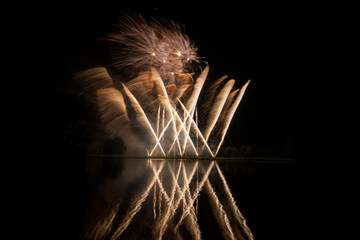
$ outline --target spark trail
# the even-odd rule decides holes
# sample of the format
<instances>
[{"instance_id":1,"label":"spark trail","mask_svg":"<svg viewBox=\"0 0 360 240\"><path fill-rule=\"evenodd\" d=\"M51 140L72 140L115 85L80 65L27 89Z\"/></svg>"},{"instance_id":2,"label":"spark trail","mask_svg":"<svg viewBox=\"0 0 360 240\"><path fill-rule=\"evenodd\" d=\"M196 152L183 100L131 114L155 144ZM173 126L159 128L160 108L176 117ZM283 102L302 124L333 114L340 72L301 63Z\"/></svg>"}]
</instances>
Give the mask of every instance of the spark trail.
<instances>
[{"instance_id":1,"label":"spark trail","mask_svg":"<svg viewBox=\"0 0 360 240\"><path fill-rule=\"evenodd\" d=\"M204 84L209 71L209 66L205 66L207 67L205 68L197 79L193 87L193 89L192 93L185 104L187 112L188 111L190 111L189 118L190 116L190 120L192 119L197 101L200 95L202 88ZM186 121L187 125L187 132L191 131L190 130L191 122ZM187 137L186 137L183 145L186 146L186 142L187 142L189 138Z\"/></svg>"},{"instance_id":2,"label":"spark trail","mask_svg":"<svg viewBox=\"0 0 360 240\"><path fill-rule=\"evenodd\" d=\"M158 139L146 115L141 106L133 95L127 88L123 83L122 85L124 90L126 94L130 101L130 103L133 109L135 110L136 118L139 122L147 131L151 133L151 134L157 142L158 140ZM166 156L166 155L161 145L159 145L159 147L164 156Z\"/></svg>"},{"instance_id":3,"label":"spark trail","mask_svg":"<svg viewBox=\"0 0 360 240\"><path fill-rule=\"evenodd\" d=\"M222 129L221 130L221 138L220 142L217 147L215 154L216 156L221 146L227 131L231 122L231 120L243 96L246 89L249 84L250 80L241 88L241 89L238 95L230 107L225 117L225 118Z\"/></svg>"},{"instance_id":4,"label":"spark trail","mask_svg":"<svg viewBox=\"0 0 360 240\"><path fill-rule=\"evenodd\" d=\"M181 125L179 130L176 134L176 139L178 138L180 133L183 132L184 132L184 134L185 138L189 138L189 142L196 156L199 156L195 146L190 138L189 132L186 128L185 123L187 119L187 116L183 122L180 117L176 111L177 110L173 109L174 113L175 117L176 115L177 120L179 120L180 124ZM186 149L185 150L187 142L184 142L184 144L182 148L181 155L182 156L183 156ZM170 152L174 145L175 141L174 141L171 146L169 150L169 152Z\"/></svg>"},{"instance_id":5,"label":"spark trail","mask_svg":"<svg viewBox=\"0 0 360 240\"><path fill-rule=\"evenodd\" d=\"M164 114L166 113L171 117L171 121L173 128L173 132L175 132L177 131L176 124L174 120L174 118L171 103L170 103L168 94L166 90L166 88L158 72L153 68L151 68L152 77L153 77L156 88L157 86L158 98L159 98L161 103L166 111ZM179 139L174 137L178 145L179 149L181 149L180 146ZM170 135L173 136L173 134Z\"/></svg>"},{"instance_id":6,"label":"spark trail","mask_svg":"<svg viewBox=\"0 0 360 240\"><path fill-rule=\"evenodd\" d=\"M196 131L196 132L200 138L207 149L211 155L213 158L214 156L214 155L211 150L207 143L202 134L198 128L196 124L192 118L191 119L190 113L189 113L181 102L182 101L178 100L180 104L183 109L185 114L189 117L190 121L190 125L191 123L194 127ZM189 137L185 139L187 139L191 137L187 136ZM186 142L185 143L186 145Z\"/></svg>"},{"instance_id":7,"label":"spark trail","mask_svg":"<svg viewBox=\"0 0 360 240\"><path fill-rule=\"evenodd\" d=\"M208 141L210 134L214 127L217 121L224 106L226 100L233 86L234 86L235 80L229 80L222 89L216 97L214 101L214 106L210 111L208 118L207 125L203 135L204 135L206 141Z\"/></svg>"}]
</instances>

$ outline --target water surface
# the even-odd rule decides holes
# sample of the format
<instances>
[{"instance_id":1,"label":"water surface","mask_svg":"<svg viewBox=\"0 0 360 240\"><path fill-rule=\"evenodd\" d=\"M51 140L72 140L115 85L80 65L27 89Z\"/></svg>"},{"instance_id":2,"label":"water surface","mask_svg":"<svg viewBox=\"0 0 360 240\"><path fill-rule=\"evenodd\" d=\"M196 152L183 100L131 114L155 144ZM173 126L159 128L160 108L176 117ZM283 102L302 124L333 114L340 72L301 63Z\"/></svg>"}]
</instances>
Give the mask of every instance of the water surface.
<instances>
[{"instance_id":1,"label":"water surface","mask_svg":"<svg viewBox=\"0 0 360 240\"><path fill-rule=\"evenodd\" d=\"M275 229L269 228L274 222L285 223L284 219L290 219L287 215L293 194L292 189L288 187L293 181L293 163L291 159L219 159L215 160L203 159L199 160L185 159L108 158L103 157L93 157L88 159L86 170L92 188L92 192L80 232L81 239L235 239L251 239L263 236L271 236ZM260 212L263 216L262 220L257 218ZM264 234L256 233L263 230Z\"/></svg>"}]
</instances>

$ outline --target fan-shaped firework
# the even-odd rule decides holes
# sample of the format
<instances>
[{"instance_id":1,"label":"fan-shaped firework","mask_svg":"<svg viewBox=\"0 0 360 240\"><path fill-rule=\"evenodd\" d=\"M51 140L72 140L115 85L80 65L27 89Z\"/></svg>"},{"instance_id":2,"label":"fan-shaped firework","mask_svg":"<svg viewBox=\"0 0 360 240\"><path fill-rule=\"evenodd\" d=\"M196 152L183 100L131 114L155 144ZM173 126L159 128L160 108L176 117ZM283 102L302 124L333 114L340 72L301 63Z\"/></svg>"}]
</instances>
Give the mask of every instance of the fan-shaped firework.
<instances>
[{"instance_id":1,"label":"fan-shaped firework","mask_svg":"<svg viewBox=\"0 0 360 240\"><path fill-rule=\"evenodd\" d=\"M77 73L75 77L85 88L87 92L95 94L98 102L99 111L106 130L113 136L119 136L126 137L133 136L144 145L147 155L175 156L194 155L215 156L219 150L232 118L239 104L248 85L249 81L240 89L232 90L235 80L226 80L227 75L214 82L207 92L202 91L209 69L207 65L194 82L194 65L199 62L195 46L181 30L178 24L152 19L148 21L141 17L137 18L127 18L116 26L116 30L108 34L106 39L111 43L112 63L108 68L124 72L129 78L117 85L116 77L112 76L105 67L94 68ZM197 104L201 94L206 94L207 98L201 109L201 120L197 116ZM199 122L203 123L200 128Z\"/></svg>"},{"instance_id":2,"label":"fan-shaped firework","mask_svg":"<svg viewBox=\"0 0 360 240\"><path fill-rule=\"evenodd\" d=\"M127 144L132 144L130 139L136 139L135 144L144 150L141 154L149 156L147 164L153 175L148 185L130 201L129 208L124 212L121 198L111 197L106 202L106 213L99 214L95 209L93 216L88 218L88 227L81 233L81 239L127 239L131 236L137 236L137 231L133 234L131 223L137 227L137 216L142 213L141 220L147 216L152 218L140 227L148 232L149 236L143 237L147 239L183 239L188 233L194 239L202 239L202 233L197 220L200 191L209 197L209 204L223 239L254 239L252 234L237 206L221 170L215 160L193 162L187 160L169 161L159 158L151 159L152 156L216 156L221 146L231 121L248 85L249 81L240 89L233 89L236 80L224 76L213 82L208 88L204 88L209 70L208 65L199 73L194 72L200 62L195 47L181 30L178 24L152 19L148 21L141 17L135 18L126 17L106 38L109 43L113 61L109 66L93 68L74 74L75 79L84 87L84 91L97 100L98 108L104 128L112 137L121 136ZM218 188L210 182L211 173L219 178ZM198 114L198 103L200 99L206 99L202 103ZM114 72L121 73L121 80ZM147 214L150 206L153 214ZM149 206L149 198L152 202ZM201 98L202 93L205 97Z\"/></svg>"}]
</instances>

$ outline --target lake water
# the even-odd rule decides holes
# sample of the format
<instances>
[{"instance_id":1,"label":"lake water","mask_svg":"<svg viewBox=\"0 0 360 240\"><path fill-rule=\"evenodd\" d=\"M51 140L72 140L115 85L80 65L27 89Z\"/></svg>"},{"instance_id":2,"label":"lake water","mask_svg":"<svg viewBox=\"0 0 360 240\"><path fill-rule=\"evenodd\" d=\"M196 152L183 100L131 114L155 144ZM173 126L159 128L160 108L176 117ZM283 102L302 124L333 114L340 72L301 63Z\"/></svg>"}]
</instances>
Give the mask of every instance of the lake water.
<instances>
[{"instance_id":1,"label":"lake water","mask_svg":"<svg viewBox=\"0 0 360 240\"><path fill-rule=\"evenodd\" d=\"M327 203L334 203L334 195L339 195L335 172L326 165L311 163L301 164L291 159L238 159L196 160L92 157L88 157L81 167L84 167L81 177L76 186L72 185L71 174L67 185L71 190L63 190L69 197L63 196L65 203L71 201L71 207L68 213L73 219L69 223L80 239L155 239L159 238L168 239L236 239L251 239L251 234L256 239L335 239L335 231L330 230L336 227L334 218L337 214L335 208L329 208Z\"/></svg>"}]
</instances>

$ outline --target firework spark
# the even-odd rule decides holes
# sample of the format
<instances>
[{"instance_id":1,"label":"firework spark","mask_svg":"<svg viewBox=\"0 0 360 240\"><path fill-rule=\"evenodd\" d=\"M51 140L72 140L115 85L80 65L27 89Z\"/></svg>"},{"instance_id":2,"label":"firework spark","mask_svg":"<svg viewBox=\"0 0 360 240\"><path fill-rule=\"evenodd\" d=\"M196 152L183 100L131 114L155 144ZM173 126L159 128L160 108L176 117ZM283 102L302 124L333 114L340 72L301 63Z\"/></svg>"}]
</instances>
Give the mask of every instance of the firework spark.
<instances>
[{"instance_id":1,"label":"firework spark","mask_svg":"<svg viewBox=\"0 0 360 240\"><path fill-rule=\"evenodd\" d=\"M220 142L217 147L215 154L215 156L218 152L224 139L226 133L229 127L230 123L237 108L240 102L241 101L246 89L248 86L250 82L250 79L241 89L233 103L231 105L226 114L224 115L225 117L224 121L221 128L220 135Z\"/></svg>"},{"instance_id":2,"label":"firework spark","mask_svg":"<svg viewBox=\"0 0 360 240\"><path fill-rule=\"evenodd\" d=\"M208 141L210 134L214 127L216 123L216 121L219 117L224 105L227 98L233 86L234 86L235 80L229 80L216 96L213 104L214 106L210 111L206 127L204 133L205 140Z\"/></svg>"},{"instance_id":3,"label":"firework spark","mask_svg":"<svg viewBox=\"0 0 360 240\"><path fill-rule=\"evenodd\" d=\"M111 45L113 60L112 66L126 72L131 76L135 76L138 72L149 71L150 67L154 67L160 74L166 85L175 84L176 76L185 73L191 72L193 68L193 63L199 63L199 58L197 55L197 49L186 34L181 30L179 24L153 18L147 20L141 16L132 17L126 16L123 21L119 21L112 32L107 35L106 39Z\"/></svg>"}]
</instances>

